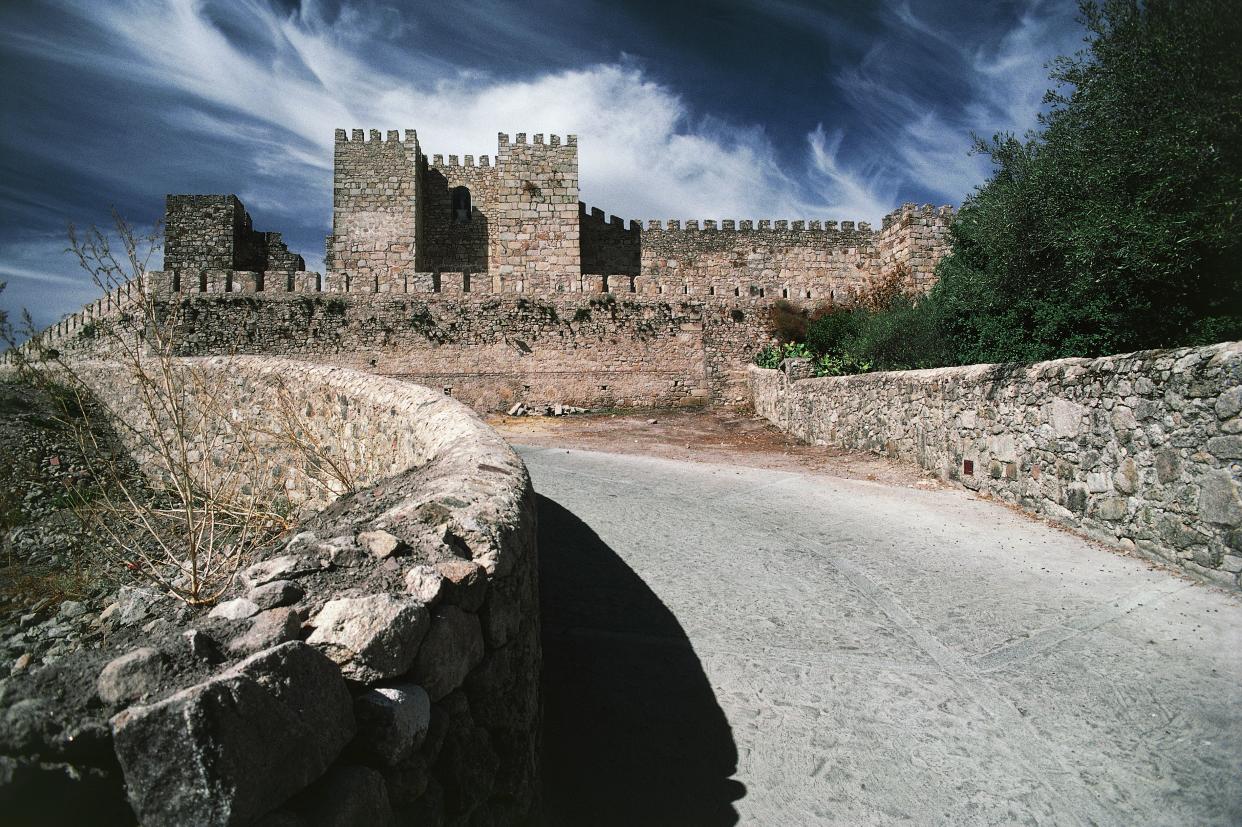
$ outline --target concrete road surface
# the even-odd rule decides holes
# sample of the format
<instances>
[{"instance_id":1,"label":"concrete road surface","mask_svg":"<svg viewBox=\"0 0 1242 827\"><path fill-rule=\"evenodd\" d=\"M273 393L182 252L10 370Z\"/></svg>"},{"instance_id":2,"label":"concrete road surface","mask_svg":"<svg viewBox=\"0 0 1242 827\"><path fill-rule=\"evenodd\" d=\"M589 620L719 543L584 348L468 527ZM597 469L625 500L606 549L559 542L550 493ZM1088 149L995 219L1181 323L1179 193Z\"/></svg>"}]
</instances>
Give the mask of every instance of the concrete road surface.
<instances>
[{"instance_id":1,"label":"concrete road surface","mask_svg":"<svg viewBox=\"0 0 1242 827\"><path fill-rule=\"evenodd\" d=\"M1108 551L959 490L925 491L821 476L548 448L521 448L540 496L541 592L545 647L545 797L551 823L572 825L867 824L1242 825L1242 603L1234 597Z\"/></svg>"}]
</instances>

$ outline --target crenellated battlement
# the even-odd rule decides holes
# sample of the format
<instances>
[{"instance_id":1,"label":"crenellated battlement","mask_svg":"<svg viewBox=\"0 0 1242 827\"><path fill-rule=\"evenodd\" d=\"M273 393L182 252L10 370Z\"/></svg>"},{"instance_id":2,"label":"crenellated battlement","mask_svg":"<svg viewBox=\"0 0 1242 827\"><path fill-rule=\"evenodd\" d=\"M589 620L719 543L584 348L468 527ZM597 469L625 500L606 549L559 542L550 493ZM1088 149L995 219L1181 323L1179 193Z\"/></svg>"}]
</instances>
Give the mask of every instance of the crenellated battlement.
<instances>
[{"instance_id":1,"label":"crenellated battlement","mask_svg":"<svg viewBox=\"0 0 1242 827\"><path fill-rule=\"evenodd\" d=\"M342 128L336 128L334 138L334 143L401 143L418 144L417 132L413 129L405 129L403 138L400 130L387 130L381 138L381 130L375 129L366 130L356 128L348 131Z\"/></svg>"},{"instance_id":2,"label":"crenellated battlement","mask_svg":"<svg viewBox=\"0 0 1242 827\"><path fill-rule=\"evenodd\" d=\"M145 288L157 303L180 303L193 310L191 350L207 353L233 339L240 326L254 347L323 358L343 358L404 375L412 372L389 352L398 339L419 364L440 364L443 342L454 342L456 322L429 330L429 315L486 314L549 331L542 354L531 357L509 342L512 329L479 327L480 339L526 365L573 360L587 338L615 364L661 372L666 347L686 347L698 376L687 400L730 394L747 354L765 335L768 305L781 300L807 305L848 302L876 277L901 271L917 291L932 286L936 264L948 248L953 208L903 203L874 230L868 222L817 218L685 218L633 220L580 201L577 135L498 133L496 154L423 153L416 130L353 129L334 132L332 233L326 237L324 272L311 272L278 232L256 231L243 205L232 195L169 195L164 270L153 274ZM113 291L46 330L41 338L68 348L90 348L93 325L133 307L133 294ZM649 321L672 309L686 317L648 343ZM601 327L586 320L632 318L636 324ZM615 378L589 383L606 400ZM242 317L268 319L279 328L248 327ZM469 364L478 365L479 351L472 344L462 352ZM498 353L489 351L488 371Z\"/></svg>"}]
</instances>

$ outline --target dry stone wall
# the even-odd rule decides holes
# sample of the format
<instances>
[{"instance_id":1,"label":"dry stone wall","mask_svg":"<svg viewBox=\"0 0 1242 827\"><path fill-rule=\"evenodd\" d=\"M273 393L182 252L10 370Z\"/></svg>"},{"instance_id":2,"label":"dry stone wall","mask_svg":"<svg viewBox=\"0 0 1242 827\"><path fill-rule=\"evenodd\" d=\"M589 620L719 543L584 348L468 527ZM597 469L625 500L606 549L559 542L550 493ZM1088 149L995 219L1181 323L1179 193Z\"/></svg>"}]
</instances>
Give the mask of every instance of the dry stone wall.
<instances>
[{"instance_id":1,"label":"dry stone wall","mask_svg":"<svg viewBox=\"0 0 1242 827\"><path fill-rule=\"evenodd\" d=\"M225 600L210 611L186 607L147 589L126 587L107 611L105 648L11 677L0 690L0 788L11 813L45 805L50 789L85 812L112 813L123 795L142 824L516 824L533 819L538 802L539 648L533 494L525 468L510 448L466 408L437 391L349 370L270 358L235 357L179 361L174 369L206 403L231 411L225 431L247 426L291 500L310 503L323 493L308 482L320 462L285 440L268 436L282 394L290 394L302 428L326 444L339 445L361 483L291 531L291 539L243 569ZM114 364L77 363L83 378L112 409L135 413L138 432L150 432L125 371ZM201 470L210 476L222 470L204 446ZM146 456L140 442L131 442L140 462Z\"/></svg>"},{"instance_id":2,"label":"dry stone wall","mask_svg":"<svg viewBox=\"0 0 1242 827\"><path fill-rule=\"evenodd\" d=\"M790 381L782 371L749 368L755 411L798 438L808 442L868 450L917 463L945 478L1013 503L1106 542L1178 566L1219 584L1237 588L1242 562L1242 342L1207 347L1133 353L1094 359L1067 359L1022 366L987 365Z\"/></svg>"}]
</instances>

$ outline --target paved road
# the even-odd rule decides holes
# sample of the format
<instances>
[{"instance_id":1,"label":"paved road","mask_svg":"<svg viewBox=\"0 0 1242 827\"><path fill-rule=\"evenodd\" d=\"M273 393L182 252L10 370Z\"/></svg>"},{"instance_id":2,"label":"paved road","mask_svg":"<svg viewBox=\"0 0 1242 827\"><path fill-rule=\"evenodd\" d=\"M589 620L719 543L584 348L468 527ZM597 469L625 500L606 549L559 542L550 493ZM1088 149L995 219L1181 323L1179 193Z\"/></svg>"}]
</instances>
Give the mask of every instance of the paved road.
<instances>
[{"instance_id":1,"label":"paved road","mask_svg":"<svg viewBox=\"0 0 1242 827\"><path fill-rule=\"evenodd\" d=\"M521 448L540 496L540 547L545 649L545 768L547 808L556 824L1237 824L1242 823L1242 601L1101 549L959 491L925 491L801 474L544 448Z\"/></svg>"}]
</instances>

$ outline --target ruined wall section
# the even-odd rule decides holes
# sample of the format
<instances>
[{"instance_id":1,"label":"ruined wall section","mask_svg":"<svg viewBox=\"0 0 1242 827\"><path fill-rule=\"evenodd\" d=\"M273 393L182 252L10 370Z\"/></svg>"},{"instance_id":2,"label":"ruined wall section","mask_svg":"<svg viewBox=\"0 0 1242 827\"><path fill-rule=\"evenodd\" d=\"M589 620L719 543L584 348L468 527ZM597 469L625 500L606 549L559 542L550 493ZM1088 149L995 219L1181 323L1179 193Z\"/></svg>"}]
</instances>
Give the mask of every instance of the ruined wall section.
<instances>
[{"instance_id":1,"label":"ruined wall section","mask_svg":"<svg viewBox=\"0 0 1242 827\"><path fill-rule=\"evenodd\" d=\"M192 280L201 278L203 273L239 271L283 274L306 269L302 257L290 251L278 232L259 232L254 230L251 218L236 195L168 195L166 199L164 265L167 271L187 275Z\"/></svg>"},{"instance_id":2,"label":"ruined wall section","mask_svg":"<svg viewBox=\"0 0 1242 827\"><path fill-rule=\"evenodd\" d=\"M789 381L782 372L749 367L755 411L806 442L866 450L915 463L948 479L1007 501L1120 548L1170 563L1220 584L1237 589L1242 560L1242 342L1201 347L1050 361L1027 366L982 365Z\"/></svg>"},{"instance_id":3,"label":"ruined wall section","mask_svg":"<svg viewBox=\"0 0 1242 827\"><path fill-rule=\"evenodd\" d=\"M563 144L558 135L550 135L545 143L543 134L535 134L529 144L524 133L518 133L511 144L507 134L498 135L497 172L497 223L491 234L489 269L493 276L493 292L554 292L552 273L560 273L575 277L580 273L578 158L576 135L567 135Z\"/></svg>"},{"instance_id":4,"label":"ruined wall section","mask_svg":"<svg viewBox=\"0 0 1242 827\"><path fill-rule=\"evenodd\" d=\"M329 281L340 282L342 290L387 290L394 281L403 280L405 273L415 271L419 232L418 215L422 162L416 132L406 129L404 141L394 129L382 138L379 130L371 129L368 141L362 129L355 129L348 138L344 130L337 129L334 144L333 233L328 242L327 268Z\"/></svg>"},{"instance_id":5,"label":"ruined wall section","mask_svg":"<svg viewBox=\"0 0 1242 827\"><path fill-rule=\"evenodd\" d=\"M437 154L432 156L424 172L420 211L421 243L418 250L417 262L419 271L435 273L458 272L473 275L487 273L489 268L489 241L497 222L499 207L497 199L497 169L491 165L489 156L481 155L476 166L474 156L466 155L460 161L457 155L442 156ZM452 191L457 187L466 187L469 192L471 208L468 221L462 222L453 213Z\"/></svg>"}]
</instances>

